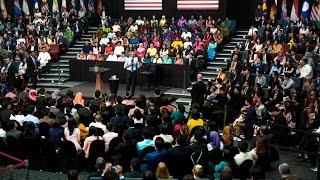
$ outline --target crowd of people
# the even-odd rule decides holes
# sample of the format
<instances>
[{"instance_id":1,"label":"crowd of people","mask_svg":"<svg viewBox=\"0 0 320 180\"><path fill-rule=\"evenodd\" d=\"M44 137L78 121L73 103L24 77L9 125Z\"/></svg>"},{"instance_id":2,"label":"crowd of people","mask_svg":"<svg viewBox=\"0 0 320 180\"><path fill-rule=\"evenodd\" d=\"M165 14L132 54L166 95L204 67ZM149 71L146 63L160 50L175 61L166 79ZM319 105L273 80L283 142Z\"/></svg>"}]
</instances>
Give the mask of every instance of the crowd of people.
<instances>
[{"instance_id":1,"label":"crowd of people","mask_svg":"<svg viewBox=\"0 0 320 180\"><path fill-rule=\"evenodd\" d=\"M87 32L89 24L88 23L88 18L82 9L78 11L72 9L68 12L44 14L37 9L35 13L24 18L22 17L12 17L9 15L5 17L1 16L0 23L0 48L2 64L1 65L1 79L7 82L8 88L20 88L31 81L33 88L36 88L36 83L40 77L40 73L48 69L51 58L50 51L50 45L56 44L60 46L61 50L72 46L75 40L79 40L82 34Z\"/></svg>"},{"instance_id":2,"label":"crowd of people","mask_svg":"<svg viewBox=\"0 0 320 180\"><path fill-rule=\"evenodd\" d=\"M202 63L204 69L207 62L215 59L217 49L221 48L230 38L231 21L227 18L225 20L219 19L214 21L210 15L206 20L200 15L198 20L192 15L189 20L182 16L178 19L172 18L168 19L163 15L160 20L154 15L150 20L145 17L138 16L135 21L131 16L126 20L122 19L116 20L109 18L102 18L102 29L98 28L97 33L92 35L90 42L87 41L77 56L77 60L120 61L124 61L124 59L132 50L142 63L173 64L190 64L193 57L196 58Z\"/></svg>"}]
</instances>

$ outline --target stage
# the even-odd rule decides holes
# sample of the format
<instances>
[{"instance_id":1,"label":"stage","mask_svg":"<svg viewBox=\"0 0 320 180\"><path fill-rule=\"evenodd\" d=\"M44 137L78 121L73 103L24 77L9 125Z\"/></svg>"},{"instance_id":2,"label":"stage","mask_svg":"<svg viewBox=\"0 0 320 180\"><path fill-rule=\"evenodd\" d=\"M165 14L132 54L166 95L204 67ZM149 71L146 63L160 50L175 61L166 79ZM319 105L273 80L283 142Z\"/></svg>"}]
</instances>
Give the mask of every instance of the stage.
<instances>
[{"instance_id":1,"label":"stage","mask_svg":"<svg viewBox=\"0 0 320 180\"><path fill-rule=\"evenodd\" d=\"M95 84L94 82L84 82L80 84L73 87L67 88L61 90L61 95L64 96L65 96L67 91L70 90L71 90L74 92L74 96L77 92L82 92L84 97L87 98L91 98L94 96ZM146 97L147 98L153 95L155 87L153 86L151 86L149 91L147 91L147 87L145 84L142 88L142 90L140 89L140 85L136 85L135 96L136 99L140 94L144 94ZM119 87L117 95L124 97L125 96L126 88L126 84L120 84ZM161 93L163 93L171 88L167 87L157 86L156 88L160 89ZM108 95L110 95L110 88L108 83L105 84L105 89Z\"/></svg>"}]
</instances>

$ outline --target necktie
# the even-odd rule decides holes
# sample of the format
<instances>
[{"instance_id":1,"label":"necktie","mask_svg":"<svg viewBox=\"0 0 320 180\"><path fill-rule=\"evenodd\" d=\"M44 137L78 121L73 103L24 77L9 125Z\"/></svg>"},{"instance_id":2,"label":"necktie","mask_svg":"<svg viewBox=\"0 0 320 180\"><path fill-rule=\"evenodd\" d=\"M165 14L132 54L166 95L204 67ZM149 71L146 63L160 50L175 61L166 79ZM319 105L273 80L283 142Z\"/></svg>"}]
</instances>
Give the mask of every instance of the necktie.
<instances>
[{"instance_id":1,"label":"necktie","mask_svg":"<svg viewBox=\"0 0 320 180\"><path fill-rule=\"evenodd\" d=\"M131 68L131 72L135 71L134 70L134 67L133 69L134 65L134 63L133 65L134 61L135 60L131 59L131 64L132 62Z\"/></svg>"}]
</instances>

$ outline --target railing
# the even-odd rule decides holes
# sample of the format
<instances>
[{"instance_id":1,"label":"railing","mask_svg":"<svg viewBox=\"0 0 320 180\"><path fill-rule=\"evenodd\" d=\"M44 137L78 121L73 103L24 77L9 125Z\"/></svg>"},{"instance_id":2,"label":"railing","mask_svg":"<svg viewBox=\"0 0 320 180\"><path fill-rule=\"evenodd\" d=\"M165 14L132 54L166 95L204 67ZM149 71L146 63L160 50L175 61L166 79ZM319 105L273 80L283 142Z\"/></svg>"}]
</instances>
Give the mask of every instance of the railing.
<instances>
[{"instance_id":1,"label":"railing","mask_svg":"<svg viewBox=\"0 0 320 180\"><path fill-rule=\"evenodd\" d=\"M7 166L4 168L0 169L0 175L0 179L2 179L1 177L4 176L9 179L12 180L14 179L13 173L14 169L25 167L25 172L26 170L25 177L26 178L20 177L17 178L20 179L24 179L29 180L29 174L28 169L29 161L27 160L22 160L0 151L0 156L2 156L9 159L17 162L17 164L11 164ZM5 174L7 173L9 173L7 177Z\"/></svg>"}]
</instances>

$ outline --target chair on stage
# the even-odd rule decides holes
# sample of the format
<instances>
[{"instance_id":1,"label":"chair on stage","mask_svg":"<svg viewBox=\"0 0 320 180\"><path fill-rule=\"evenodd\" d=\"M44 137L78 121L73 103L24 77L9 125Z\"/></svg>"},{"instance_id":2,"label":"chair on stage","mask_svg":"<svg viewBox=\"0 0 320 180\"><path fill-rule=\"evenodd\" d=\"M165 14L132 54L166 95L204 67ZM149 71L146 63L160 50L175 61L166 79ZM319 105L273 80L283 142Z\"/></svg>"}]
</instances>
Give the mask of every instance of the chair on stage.
<instances>
[{"instance_id":1,"label":"chair on stage","mask_svg":"<svg viewBox=\"0 0 320 180\"><path fill-rule=\"evenodd\" d=\"M156 64L148 64L147 68L146 69L146 70L141 72L140 81L141 89L142 91L142 88L143 84L147 84L148 86L148 90L147 88L148 92L150 89L150 85L153 81L154 83L154 78L156 74Z\"/></svg>"}]
</instances>

